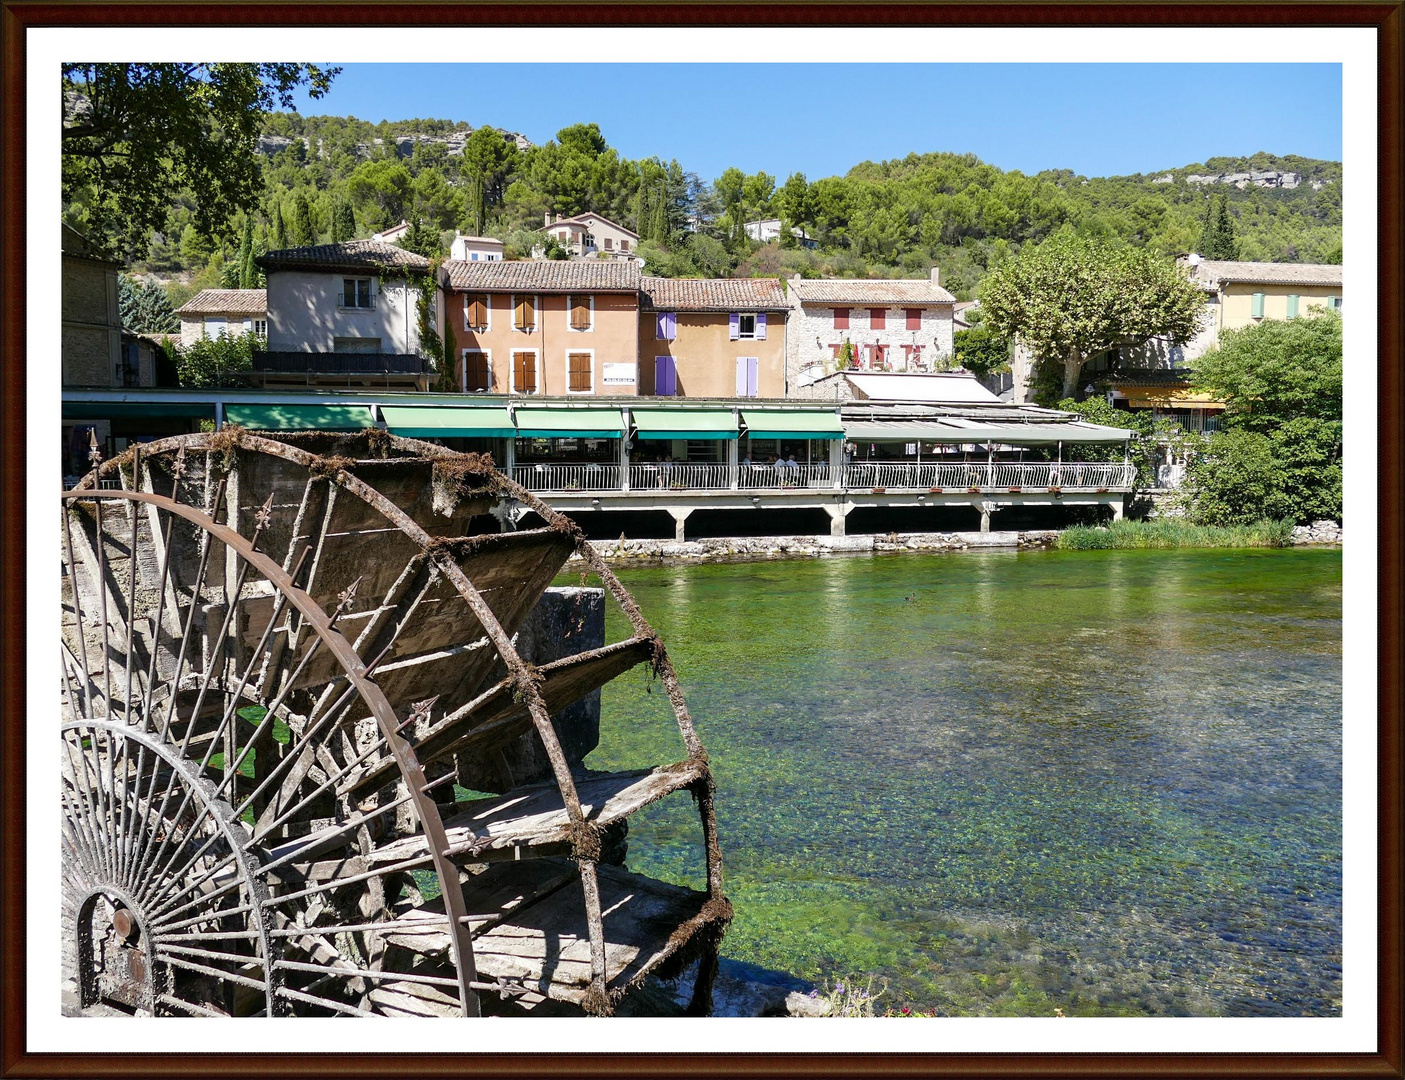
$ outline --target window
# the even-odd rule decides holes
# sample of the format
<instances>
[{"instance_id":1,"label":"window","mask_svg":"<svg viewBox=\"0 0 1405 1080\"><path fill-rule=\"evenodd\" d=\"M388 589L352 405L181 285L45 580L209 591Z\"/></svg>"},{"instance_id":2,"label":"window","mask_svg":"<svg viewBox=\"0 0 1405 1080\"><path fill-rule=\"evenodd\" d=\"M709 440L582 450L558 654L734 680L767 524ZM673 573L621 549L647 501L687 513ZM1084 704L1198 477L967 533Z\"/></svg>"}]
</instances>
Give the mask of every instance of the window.
<instances>
[{"instance_id":1,"label":"window","mask_svg":"<svg viewBox=\"0 0 1405 1080\"><path fill-rule=\"evenodd\" d=\"M224 336L226 332L226 318L222 316L205 316L204 321L204 337L212 339L217 339Z\"/></svg>"},{"instance_id":2,"label":"window","mask_svg":"<svg viewBox=\"0 0 1405 1080\"><path fill-rule=\"evenodd\" d=\"M511 393L534 394L538 392L537 368L537 354L532 351L515 351L512 355L512 380Z\"/></svg>"},{"instance_id":3,"label":"window","mask_svg":"<svg viewBox=\"0 0 1405 1080\"><path fill-rule=\"evenodd\" d=\"M886 328L886 313L885 309L879 308L871 308L869 312L870 316L870 328L876 330L881 330Z\"/></svg>"},{"instance_id":4,"label":"window","mask_svg":"<svg viewBox=\"0 0 1405 1080\"><path fill-rule=\"evenodd\" d=\"M850 308L834 308L834 329L839 330L844 330L849 329L850 324L849 320L850 314Z\"/></svg>"},{"instance_id":5,"label":"window","mask_svg":"<svg viewBox=\"0 0 1405 1080\"><path fill-rule=\"evenodd\" d=\"M905 311L906 317L906 329L910 331L919 331L921 327L922 308L910 308Z\"/></svg>"},{"instance_id":6,"label":"window","mask_svg":"<svg viewBox=\"0 0 1405 1080\"><path fill-rule=\"evenodd\" d=\"M746 314L733 312L730 316L730 340L766 340L766 316L762 314Z\"/></svg>"},{"instance_id":7,"label":"window","mask_svg":"<svg viewBox=\"0 0 1405 1080\"><path fill-rule=\"evenodd\" d=\"M531 333L535 331L536 325L536 298L532 296L514 296L514 327L517 331Z\"/></svg>"},{"instance_id":8,"label":"window","mask_svg":"<svg viewBox=\"0 0 1405 1080\"><path fill-rule=\"evenodd\" d=\"M758 375L759 359L755 357L736 357L736 396L741 397L755 397L758 393Z\"/></svg>"},{"instance_id":9,"label":"window","mask_svg":"<svg viewBox=\"0 0 1405 1080\"><path fill-rule=\"evenodd\" d=\"M567 230L560 230L558 233L558 239L562 241L566 241L570 238Z\"/></svg>"},{"instance_id":10,"label":"window","mask_svg":"<svg viewBox=\"0 0 1405 1080\"><path fill-rule=\"evenodd\" d=\"M593 297L589 295L569 295L567 299L570 329L579 332L590 331L593 326Z\"/></svg>"},{"instance_id":11,"label":"window","mask_svg":"<svg viewBox=\"0 0 1405 1080\"><path fill-rule=\"evenodd\" d=\"M659 312L656 317L656 340L675 340L677 335L676 318L676 313L668 312Z\"/></svg>"},{"instance_id":12,"label":"window","mask_svg":"<svg viewBox=\"0 0 1405 1080\"><path fill-rule=\"evenodd\" d=\"M1287 307L1286 318L1291 319L1298 317L1299 311L1299 296L1295 294L1290 294L1287 298Z\"/></svg>"},{"instance_id":13,"label":"window","mask_svg":"<svg viewBox=\"0 0 1405 1080\"><path fill-rule=\"evenodd\" d=\"M258 336L267 338L267 319L254 319L252 322L252 330Z\"/></svg>"},{"instance_id":14,"label":"window","mask_svg":"<svg viewBox=\"0 0 1405 1080\"><path fill-rule=\"evenodd\" d=\"M1342 297L1330 297L1328 301L1328 307L1333 310L1340 311L1342 310Z\"/></svg>"},{"instance_id":15,"label":"window","mask_svg":"<svg viewBox=\"0 0 1405 1080\"><path fill-rule=\"evenodd\" d=\"M582 236L582 243L585 250L594 250L596 247L596 240L592 233L586 232Z\"/></svg>"},{"instance_id":16,"label":"window","mask_svg":"<svg viewBox=\"0 0 1405 1080\"><path fill-rule=\"evenodd\" d=\"M889 347L886 345L877 344L872 346L873 352L873 366L879 370L888 370L889 365L888 363Z\"/></svg>"},{"instance_id":17,"label":"window","mask_svg":"<svg viewBox=\"0 0 1405 1080\"><path fill-rule=\"evenodd\" d=\"M485 351L462 350L461 383L464 392L489 392L492 388L490 354Z\"/></svg>"},{"instance_id":18,"label":"window","mask_svg":"<svg viewBox=\"0 0 1405 1080\"><path fill-rule=\"evenodd\" d=\"M677 392L676 361L672 356L656 356L654 362L654 394L661 396L675 396Z\"/></svg>"},{"instance_id":19,"label":"window","mask_svg":"<svg viewBox=\"0 0 1405 1080\"><path fill-rule=\"evenodd\" d=\"M620 250L626 252L629 250L629 241L626 239L621 239L620 244Z\"/></svg>"},{"instance_id":20,"label":"window","mask_svg":"<svg viewBox=\"0 0 1405 1080\"><path fill-rule=\"evenodd\" d=\"M471 331L485 331L490 327L489 315L490 307L488 295L483 294L465 294L464 302L465 329Z\"/></svg>"},{"instance_id":21,"label":"window","mask_svg":"<svg viewBox=\"0 0 1405 1080\"><path fill-rule=\"evenodd\" d=\"M612 245L613 242L611 237L606 237L603 242L604 244L604 250L609 251L613 250Z\"/></svg>"},{"instance_id":22,"label":"window","mask_svg":"<svg viewBox=\"0 0 1405 1080\"><path fill-rule=\"evenodd\" d=\"M479 253L473 252L470 256L470 261L479 261Z\"/></svg>"},{"instance_id":23,"label":"window","mask_svg":"<svg viewBox=\"0 0 1405 1080\"><path fill-rule=\"evenodd\" d=\"M593 352L572 352L567 354L567 393L593 393Z\"/></svg>"},{"instance_id":24,"label":"window","mask_svg":"<svg viewBox=\"0 0 1405 1080\"><path fill-rule=\"evenodd\" d=\"M1258 319L1263 318L1264 314L1264 302L1265 294L1261 292L1257 292L1252 295L1251 310L1251 317Z\"/></svg>"},{"instance_id":25,"label":"window","mask_svg":"<svg viewBox=\"0 0 1405 1080\"><path fill-rule=\"evenodd\" d=\"M343 279L344 288L337 305L342 308L366 310L373 308L372 288L372 280L368 278Z\"/></svg>"}]
</instances>

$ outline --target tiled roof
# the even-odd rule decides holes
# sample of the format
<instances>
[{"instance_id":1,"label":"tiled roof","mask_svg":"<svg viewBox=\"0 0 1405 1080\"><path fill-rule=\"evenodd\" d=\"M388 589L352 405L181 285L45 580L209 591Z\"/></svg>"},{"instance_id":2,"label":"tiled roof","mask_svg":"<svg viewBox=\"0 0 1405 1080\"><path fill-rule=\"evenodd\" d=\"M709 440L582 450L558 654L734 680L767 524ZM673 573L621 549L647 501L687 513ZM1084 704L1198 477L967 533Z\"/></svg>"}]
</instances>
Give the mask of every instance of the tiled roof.
<instances>
[{"instance_id":1,"label":"tiled roof","mask_svg":"<svg viewBox=\"0 0 1405 1080\"><path fill-rule=\"evenodd\" d=\"M565 224L575 224L584 225L591 220L604 223L639 240L639 235L626 227L622 226L600 214L585 212L569 217L559 218L542 227L549 230L553 226Z\"/></svg>"},{"instance_id":2,"label":"tiled roof","mask_svg":"<svg viewBox=\"0 0 1405 1080\"><path fill-rule=\"evenodd\" d=\"M468 261L451 259L443 264L448 288L465 291L588 292L593 291L636 292L640 287L641 278L637 264L631 260L577 260Z\"/></svg>"},{"instance_id":3,"label":"tiled roof","mask_svg":"<svg viewBox=\"0 0 1405 1080\"><path fill-rule=\"evenodd\" d=\"M354 240L340 243L291 248L271 251L255 260L258 265L266 270L310 269L315 270L360 270L372 272L401 268L424 271L429 269L429 259L394 245L374 240Z\"/></svg>"},{"instance_id":4,"label":"tiled roof","mask_svg":"<svg viewBox=\"0 0 1405 1080\"><path fill-rule=\"evenodd\" d=\"M790 287L803 303L822 304L849 304L860 306L871 304L917 305L953 304L956 300L948 291L927 279L791 279Z\"/></svg>"},{"instance_id":5,"label":"tiled roof","mask_svg":"<svg viewBox=\"0 0 1405 1080\"><path fill-rule=\"evenodd\" d=\"M1194 373L1188 369L1174 368L1172 369L1147 369L1143 370L1129 369L1110 373L1094 377L1094 381L1098 381L1116 384L1154 386L1188 386Z\"/></svg>"},{"instance_id":6,"label":"tiled roof","mask_svg":"<svg viewBox=\"0 0 1405 1080\"><path fill-rule=\"evenodd\" d=\"M665 311L771 311L784 309L788 306L782 281L772 278L704 279L675 279L644 277L641 281L645 309Z\"/></svg>"},{"instance_id":7,"label":"tiled roof","mask_svg":"<svg viewBox=\"0 0 1405 1080\"><path fill-rule=\"evenodd\" d=\"M1247 283L1341 286L1343 282L1341 264L1311 264L1205 260L1193 267L1193 280L1212 286L1222 283L1240 282Z\"/></svg>"},{"instance_id":8,"label":"tiled roof","mask_svg":"<svg viewBox=\"0 0 1405 1080\"><path fill-rule=\"evenodd\" d=\"M176 314L262 313L267 311L266 289L204 289L198 293L176 310Z\"/></svg>"}]
</instances>

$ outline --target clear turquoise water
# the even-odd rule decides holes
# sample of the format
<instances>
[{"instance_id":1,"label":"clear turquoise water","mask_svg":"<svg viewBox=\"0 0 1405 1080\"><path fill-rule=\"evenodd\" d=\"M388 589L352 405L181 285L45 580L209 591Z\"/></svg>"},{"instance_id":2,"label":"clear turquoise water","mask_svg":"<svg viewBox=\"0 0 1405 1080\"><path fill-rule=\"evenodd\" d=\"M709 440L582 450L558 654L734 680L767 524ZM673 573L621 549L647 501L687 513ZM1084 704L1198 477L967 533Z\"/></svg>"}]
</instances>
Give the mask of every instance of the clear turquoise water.
<instances>
[{"instance_id":1,"label":"clear turquoise water","mask_svg":"<svg viewBox=\"0 0 1405 1080\"><path fill-rule=\"evenodd\" d=\"M1341 995L1341 557L1337 550L969 553L627 569L620 574L668 645L715 768L728 893L737 912L723 955L820 980L876 975L889 986L879 1004L959 1015L1339 1015ZM682 756L661 690L636 670L606 688L596 769L652 764ZM701 887L696 816L687 800L667 800L632 819L630 868Z\"/></svg>"}]
</instances>

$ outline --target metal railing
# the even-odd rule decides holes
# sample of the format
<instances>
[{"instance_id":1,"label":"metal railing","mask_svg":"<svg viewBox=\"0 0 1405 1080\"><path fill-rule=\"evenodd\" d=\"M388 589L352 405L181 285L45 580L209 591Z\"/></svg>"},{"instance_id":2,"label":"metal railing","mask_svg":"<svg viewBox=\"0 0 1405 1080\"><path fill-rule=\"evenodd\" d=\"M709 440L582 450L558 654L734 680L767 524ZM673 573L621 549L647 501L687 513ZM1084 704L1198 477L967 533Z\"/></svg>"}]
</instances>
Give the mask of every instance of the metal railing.
<instances>
[{"instance_id":1,"label":"metal railing","mask_svg":"<svg viewBox=\"0 0 1405 1080\"><path fill-rule=\"evenodd\" d=\"M342 310L363 311L371 311L376 309L376 297L372 295L339 293L337 297L337 307Z\"/></svg>"},{"instance_id":2,"label":"metal railing","mask_svg":"<svg viewBox=\"0 0 1405 1080\"><path fill-rule=\"evenodd\" d=\"M422 374L428 370L426 358L412 354L372 353L347 352L339 353L285 352L255 351L252 358L253 372L287 374Z\"/></svg>"},{"instance_id":3,"label":"metal railing","mask_svg":"<svg viewBox=\"0 0 1405 1080\"><path fill-rule=\"evenodd\" d=\"M1101 462L1027 463L946 463L854 462L836 472L826 462L790 466L770 464L676 463L630 464L628 476L631 493L658 491L728 491L734 488L744 491L836 490L867 491L937 491L956 493L978 489L985 492L1068 490L1075 491L1127 490L1131 488L1136 471L1130 464ZM622 491L620 465L591 463L517 464L512 478L532 492Z\"/></svg>"},{"instance_id":4,"label":"metal railing","mask_svg":"<svg viewBox=\"0 0 1405 1080\"><path fill-rule=\"evenodd\" d=\"M513 479L528 490L536 492L617 491L621 486L621 466L614 464L584 463L560 464L541 464L516 465L513 472Z\"/></svg>"}]
</instances>

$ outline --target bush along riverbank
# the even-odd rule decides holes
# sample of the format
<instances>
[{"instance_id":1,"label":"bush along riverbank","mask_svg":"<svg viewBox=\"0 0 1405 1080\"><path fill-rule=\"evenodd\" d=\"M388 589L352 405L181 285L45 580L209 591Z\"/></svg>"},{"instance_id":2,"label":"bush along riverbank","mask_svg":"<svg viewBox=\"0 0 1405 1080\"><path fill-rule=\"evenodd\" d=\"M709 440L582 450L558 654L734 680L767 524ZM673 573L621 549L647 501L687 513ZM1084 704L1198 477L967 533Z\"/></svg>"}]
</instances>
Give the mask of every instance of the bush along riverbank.
<instances>
[{"instance_id":1,"label":"bush along riverbank","mask_svg":"<svg viewBox=\"0 0 1405 1080\"><path fill-rule=\"evenodd\" d=\"M1233 548L1260 547L1279 548L1292 546L1296 540L1293 521L1265 521L1244 525L1222 526L1195 525L1179 520L1161 520L1143 521L1121 520L1104 527L1070 527L1059 534L1055 546L1061 550L1164 548Z\"/></svg>"}]
</instances>

